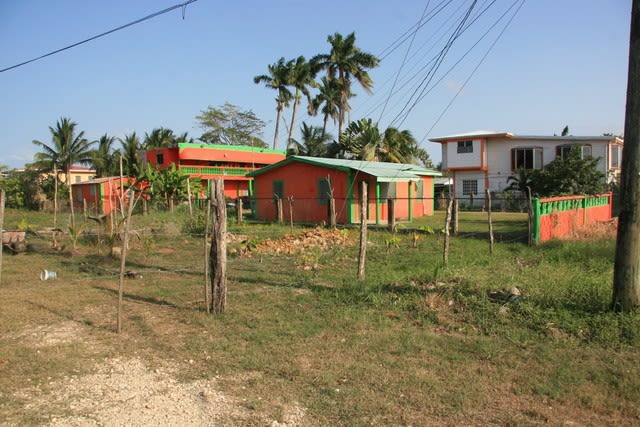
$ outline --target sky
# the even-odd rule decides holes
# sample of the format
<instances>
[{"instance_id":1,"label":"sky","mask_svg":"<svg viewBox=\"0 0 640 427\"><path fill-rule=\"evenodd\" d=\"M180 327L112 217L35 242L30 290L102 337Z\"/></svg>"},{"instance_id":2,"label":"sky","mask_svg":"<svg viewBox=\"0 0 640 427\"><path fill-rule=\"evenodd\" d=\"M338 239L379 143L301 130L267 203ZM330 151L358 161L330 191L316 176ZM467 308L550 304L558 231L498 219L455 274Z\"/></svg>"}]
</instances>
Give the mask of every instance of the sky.
<instances>
[{"instance_id":1,"label":"sky","mask_svg":"<svg viewBox=\"0 0 640 427\"><path fill-rule=\"evenodd\" d=\"M267 123L262 138L271 145L275 126L275 91L253 83L253 76L267 73L267 66L279 60L330 52L327 35L355 33L357 47L382 59L379 66L369 71L373 84L373 95L356 88L350 119L371 118L383 129L389 126L411 131L437 164L441 159L440 145L427 140L434 137L481 130L507 131L525 135L558 135L566 125L574 136L624 133L631 0L325 0L321 2L304 0L197 0L189 5L62 52L0 74L0 165L18 168L31 161L38 148L31 141L51 142L50 128L63 116L71 119L90 141L104 134L121 137L134 131L141 136L160 126L197 138L203 133L195 117L210 106L218 107L228 102L253 113ZM4 69L115 28L185 1L181 0L0 0L0 69ZM322 117L309 117L305 104L293 130L298 130L303 120L309 124L322 126ZM288 127L291 118L289 110L284 115ZM464 30L452 38L458 25ZM277 148L285 148L283 135ZM337 125L328 129L335 137Z\"/></svg>"}]
</instances>

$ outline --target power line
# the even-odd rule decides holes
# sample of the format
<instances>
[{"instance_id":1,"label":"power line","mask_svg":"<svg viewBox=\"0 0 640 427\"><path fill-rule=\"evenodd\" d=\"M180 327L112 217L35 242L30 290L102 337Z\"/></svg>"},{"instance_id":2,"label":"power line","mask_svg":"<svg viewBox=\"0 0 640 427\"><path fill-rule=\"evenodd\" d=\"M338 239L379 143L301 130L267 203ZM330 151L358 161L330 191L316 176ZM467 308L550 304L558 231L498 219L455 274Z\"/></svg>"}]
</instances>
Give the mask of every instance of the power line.
<instances>
[{"instance_id":1,"label":"power line","mask_svg":"<svg viewBox=\"0 0 640 427\"><path fill-rule=\"evenodd\" d=\"M526 0L521 0L521 3L507 22L504 27L490 46L476 66L448 104L438 117L431 127L420 142L421 145L429 134L448 110L453 103L469 81L470 80L500 39L513 20L520 10L524 4Z\"/></svg>"},{"instance_id":2,"label":"power line","mask_svg":"<svg viewBox=\"0 0 640 427\"><path fill-rule=\"evenodd\" d=\"M78 42L56 50L50 52L35 58L23 62L0 70L0 73L14 69L53 55L94 40L126 28L154 18L179 8L182 8L182 18L185 18L186 7L198 0L189 0L184 3L178 4L146 16L126 24Z\"/></svg>"}]
</instances>

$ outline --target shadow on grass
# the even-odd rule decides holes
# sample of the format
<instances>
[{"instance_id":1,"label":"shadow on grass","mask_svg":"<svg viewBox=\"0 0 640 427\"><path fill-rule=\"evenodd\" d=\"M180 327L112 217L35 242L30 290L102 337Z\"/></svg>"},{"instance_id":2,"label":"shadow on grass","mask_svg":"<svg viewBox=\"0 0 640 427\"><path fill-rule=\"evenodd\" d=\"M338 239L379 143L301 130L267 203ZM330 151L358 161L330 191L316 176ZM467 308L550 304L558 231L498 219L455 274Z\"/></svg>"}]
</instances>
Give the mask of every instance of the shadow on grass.
<instances>
[{"instance_id":1,"label":"shadow on grass","mask_svg":"<svg viewBox=\"0 0 640 427\"><path fill-rule=\"evenodd\" d=\"M53 314L61 318L63 318L76 323L83 326L87 326L98 330L102 330L106 331L113 332L112 328L95 324L94 322L83 319L78 319L73 317L70 312L63 312L39 303L29 302L27 303L42 310Z\"/></svg>"},{"instance_id":2,"label":"shadow on grass","mask_svg":"<svg viewBox=\"0 0 640 427\"><path fill-rule=\"evenodd\" d=\"M161 300L153 297L146 297L125 292L122 297L128 300L146 303L160 306L164 306L179 309L183 307L165 300ZM117 298L118 294L118 290L105 287L101 286L95 286L94 284L93 288L99 290L112 295Z\"/></svg>"}]
</instances>

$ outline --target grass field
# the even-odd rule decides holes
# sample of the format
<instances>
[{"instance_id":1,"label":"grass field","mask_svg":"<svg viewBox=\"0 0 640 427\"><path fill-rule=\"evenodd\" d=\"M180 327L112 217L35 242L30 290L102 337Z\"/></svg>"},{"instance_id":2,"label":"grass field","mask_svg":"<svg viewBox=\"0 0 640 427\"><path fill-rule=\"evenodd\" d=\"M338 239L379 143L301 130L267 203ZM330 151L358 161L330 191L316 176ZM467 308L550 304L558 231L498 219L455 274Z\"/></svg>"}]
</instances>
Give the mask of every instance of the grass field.
<instances>
[{"instance_id":1,"label":"grass field","mask_svg":"<svg viewBox=\"0 0 640 427\"><path fill-rule=\"evenodd\" d=\"M123 334L115 334L119 258L111 257L109 240L92 223L73 249L68 233L59 240L67 246L52 250L48 236L28 234L29 252L12 256L4 253L0 296L0 425L143 425L153 421L163 426L182 419L186 424L235 425L638 425L640 421L640 314L620 315L609 311L615 241L609 237L575 241L555 241L535 248L526 247L526 218L519 214L494 214L497 242L494 254L489 256L485 213L464 213L460 221L460 235L452 238L448 265L442 266L442 214L400 227L395 235L385 230L370 230L365 281L357 281L358 229L332 231L261 224L230 224L227 312L217 317L206 313L203 304L204 238L196 233L202 223L181 213L133 217L134 237L126 266L133 274L126 282ZM50 215L8 210L3 228L25 227L36 230L51 226ZM133 384L150 376L163 383L136 388ZM57 280L40 281L40 270L57 271ZM140 418L117 418L136 411ZM121 371L123 383L112 382Z\"/></svg>"}]
</instances>

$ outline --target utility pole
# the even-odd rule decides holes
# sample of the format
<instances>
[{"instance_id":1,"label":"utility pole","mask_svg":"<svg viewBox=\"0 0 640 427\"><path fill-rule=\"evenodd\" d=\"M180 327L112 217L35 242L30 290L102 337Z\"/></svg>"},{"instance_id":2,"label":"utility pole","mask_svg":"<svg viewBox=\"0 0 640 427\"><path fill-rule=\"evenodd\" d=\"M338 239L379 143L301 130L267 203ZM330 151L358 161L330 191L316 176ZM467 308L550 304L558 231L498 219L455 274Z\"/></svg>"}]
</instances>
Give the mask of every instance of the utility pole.
<instances>
[{"instance_id":1,"label":"utility pole","mask_svg":"<svg viewBox=\"0 0 640 427\"><path fill-rule=\"evenodd\" d=\"M619 215L614 272L612 309L621 312L629 312L640 305L640 124L640 0L633 0L631 16L629 63L625 125L620 194L620 211Z\"/></svg>"}]
</instances>

